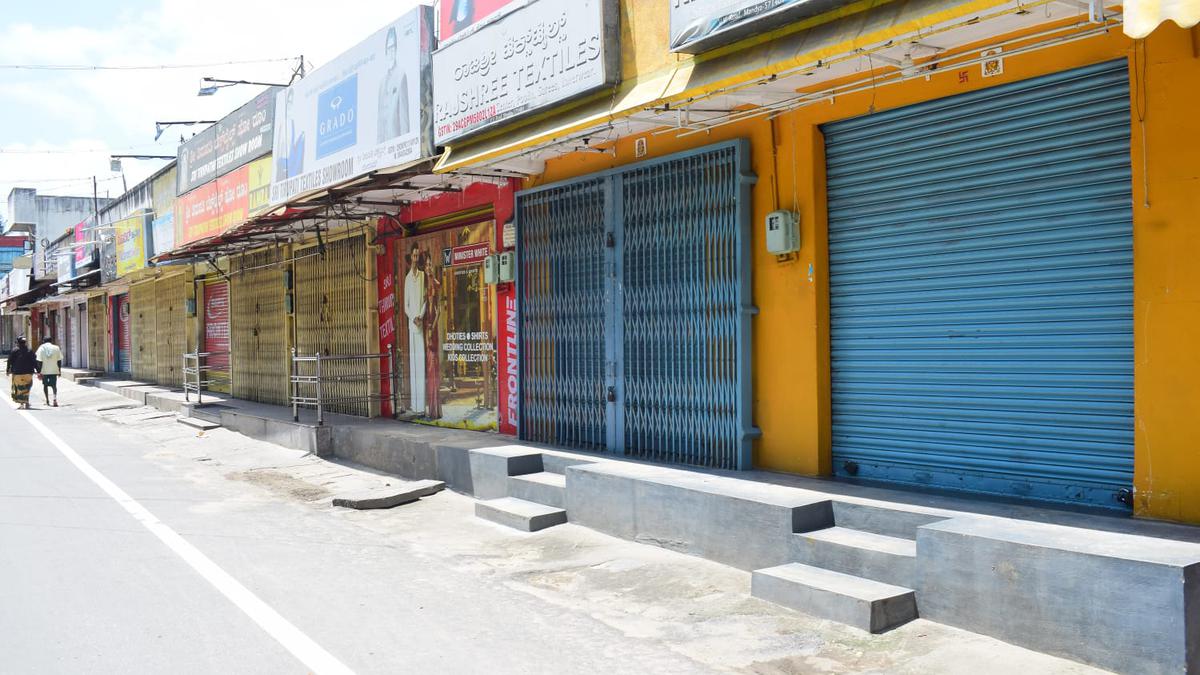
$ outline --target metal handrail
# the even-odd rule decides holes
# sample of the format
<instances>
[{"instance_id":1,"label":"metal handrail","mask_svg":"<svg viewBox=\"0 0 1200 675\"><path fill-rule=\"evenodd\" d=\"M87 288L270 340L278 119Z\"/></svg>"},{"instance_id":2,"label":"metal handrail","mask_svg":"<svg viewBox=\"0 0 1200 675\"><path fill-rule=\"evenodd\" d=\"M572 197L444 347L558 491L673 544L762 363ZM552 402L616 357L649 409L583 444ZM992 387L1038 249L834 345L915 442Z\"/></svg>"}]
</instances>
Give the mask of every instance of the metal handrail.
<instances>
[{"instance_id":1,"label":"metal handrail","mask_svg":"<svg viewBox=\"0 0 1200 675\"><path fill-rule=\"evenodd\" d=\"M399 400L398 384L399 376L395 345L390 345L388 351L376 354L339 355L315 354L299 354L295 348L291 350L292 365L289 380L289 399L293 409L293 420L299 423L299 407L315 408L318 427L324 424L324 408L329 404L371 401L391 401L393 418L397 415ZM382 393L333 398L328 398L325 393L325 385L333 383L372 381L382 382L384 377L390 382L390 393L386 395ZM387 370L378 374L350 375L328 375L323 372L323 364L335 362L369 361L387 358ZM315 371L311 374L299 373L300 364L311 363ZM311 395L301 395L300 386L311 387Z\"/></svg>"},{"instance_id":2,"label":"metal handrail","mask_svg":"<svg viewBox=\"0 0 1200 675\"><path fill-rule=\"evenodd\" d=\"M190 395L193 391L197 397L197 405L203 405L202 393L205 387L213 384L216 380L204 379L203 373L215 369L210 364L201 362L215 356L233 357L230 351L222 352L194 352L182 354L183 362L182 372L183 378L183 388L186 402L190 402ZM189 376L194 376L194 380L189 380Z\"/></svg>"}]
</instances>

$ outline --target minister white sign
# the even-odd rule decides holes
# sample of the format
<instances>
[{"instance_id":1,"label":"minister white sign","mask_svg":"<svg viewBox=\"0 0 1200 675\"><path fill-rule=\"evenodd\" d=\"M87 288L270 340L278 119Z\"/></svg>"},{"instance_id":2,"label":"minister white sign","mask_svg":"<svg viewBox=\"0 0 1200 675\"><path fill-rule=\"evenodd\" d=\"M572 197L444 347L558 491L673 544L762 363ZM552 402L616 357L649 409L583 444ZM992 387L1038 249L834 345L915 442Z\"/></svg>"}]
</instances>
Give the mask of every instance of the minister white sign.
<instances>
[{"instance_id":1,"label":"minister white sign","mask_svg":"<svg viewBox=\"0 0 1200 675\"><path fill-rule=\"evenodd\" d=\"M841 5L848 4L849 0L667 0L670 4L670 49L675 52L698 53L793 22L831 10Z\"/></svg>"},{"instance_id":2,"label":"minister white sign","mask_svg":"<svg viewBox=\"0 0 1200 675\"><path fill-rule=\"evenodd\" d=\"M419 6L344 54L279 93L276 101L273 152L275 169L270 191L270 204L283 203L295 196L347 180L371 171L405 165L432 155L431 133L427 102L433 19L431 7Z\"/></svg>"},{"instance_id":3,"label":"minister white sign","mask_svg":"<svg viewBox=\"0 0 1200 675\"><path fill-rule=\"evenodd\" d=\"M615 0L536 0L456 41L433 54L435 142L439 145L481 130L518 115L534 111L615 83L618 72L617 17Z\"/></svg>"}]
</instances>

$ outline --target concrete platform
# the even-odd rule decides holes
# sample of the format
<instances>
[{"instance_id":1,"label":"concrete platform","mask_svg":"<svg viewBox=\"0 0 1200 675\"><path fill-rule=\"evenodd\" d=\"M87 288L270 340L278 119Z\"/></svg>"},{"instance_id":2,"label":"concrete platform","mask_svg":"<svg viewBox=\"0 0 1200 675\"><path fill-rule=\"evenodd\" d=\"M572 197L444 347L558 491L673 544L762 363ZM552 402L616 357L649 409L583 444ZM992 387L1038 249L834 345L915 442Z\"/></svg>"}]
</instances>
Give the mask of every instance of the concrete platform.
<instances>
[{"instance_id":1,"label":"concrete platform","mask_svg":"<svg viewBox=\"0 0 1200 675\"><path fill-rule=\"evenodd\" d=\"M797 563L793 563L752 572L752 595L814 616L840 622L873 633L879 633L917 618L917 608L914 590Z\"/></svg>"},{"instance_id":2,"label":"concrete platform","mask_svg":"<svg viewBox=\"0 0 1200 675\"><path fill-rule=\"evenodd\" d=\"M533 532L567 522L567 515L565 510L509 497L476 502L475 507L476 516L516 529L528 532Z\"/></svg>"}]
</instances>

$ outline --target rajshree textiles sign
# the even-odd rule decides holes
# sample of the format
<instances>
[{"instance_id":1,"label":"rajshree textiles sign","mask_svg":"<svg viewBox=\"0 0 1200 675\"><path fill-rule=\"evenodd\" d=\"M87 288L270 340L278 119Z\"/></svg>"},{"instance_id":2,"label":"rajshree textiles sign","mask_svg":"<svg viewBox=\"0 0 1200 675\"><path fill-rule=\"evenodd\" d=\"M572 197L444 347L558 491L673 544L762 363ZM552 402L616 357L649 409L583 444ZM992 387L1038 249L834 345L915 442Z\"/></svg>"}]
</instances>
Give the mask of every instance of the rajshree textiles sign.
<instances>
[{"instance_id":1,"label":"rajshree textiles sign","mask_svg":"<svg viewBox=\"0 0 1200 675\"><path fill-rule=\"evenodd\" d=\"M242 223L250 217L266 210L271 176L271 156L259 159L177 198L175 206L176 238L175 245L178 246L223 233L231 227Z\"/></svg>"},{"instance_id":2,"label":"rajshree textiles sign","mask_svg":"<svg viewBox=\"0 0 1200 675\"><path fill-rule=\"evenodd\" d=\"M180 146L177 165L177 194L184 194L270 152L272 145L276 95L282 89L274 87L264 92Z\"/></svg>"},{"instance_id":3,"label":"rajshree textiles sign","mask_svg":"<svg viewBox=\"0 0 1200 675\"><path fill-rule=\"evenodd\" d=\"M516 116L535 111L616 83L619 70L617 0L534 0L437 51L433 56L434 102L434 139L440 145L482 130Z\"/></svg>"},{"instance_id":4,"label":"rajshree textiles sign","mask_svg":"<svg viewBox=\"0 0 1200 675\"><path fill-rule=\"evenodd\" d=\"M270 192L270 202L277 205L299 195L333 185L372 171L407 165L432 155L428 98L430 94L429 57L433 40L432 8L420 5L344 54L277 94L274 145L275 173Z\"/></svg>"},{"instance_id":5,"label":"rajshree textiles sign","mask_svg":"<svg viewBox=\"0 0 1200 675\"><path fill-rule=\"evenodd\" d=\"M846 4L849 0L668 0L670 4L670 51L694 54L709 50L784 24L820 14Z\"/></svg>"}]
</instances>

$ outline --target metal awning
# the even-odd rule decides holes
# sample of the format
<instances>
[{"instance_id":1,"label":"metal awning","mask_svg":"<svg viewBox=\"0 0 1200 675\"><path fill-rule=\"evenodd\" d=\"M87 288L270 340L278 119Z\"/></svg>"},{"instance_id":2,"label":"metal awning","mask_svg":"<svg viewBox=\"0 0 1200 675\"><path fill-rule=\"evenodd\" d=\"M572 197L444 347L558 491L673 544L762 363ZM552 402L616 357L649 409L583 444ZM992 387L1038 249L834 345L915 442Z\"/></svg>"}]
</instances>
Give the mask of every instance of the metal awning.
<instances>
[{"instance_id":1,"label":"metal awning","mask_svg":"<svg viewBox=\"0 0 1200 675\"><path fill-rule=\"evenodd\" d=\"M485 133L446 150L435 170L454 171L469 166L510 169L532 175L543 172L545 160L575 152L607 152L617 138L648 132L681 135L695 134L754 117L777 114L851 93L919 77L945 76L960 67L979 67L985 58L974 44L1022 32L1020 40L1002 46L1005 57L1103 33L1122 22L1119 5L1103 10L1082 0L911 0L872 4L867 12L858 3L691 58L620 85L595 97Z\"/></svg>"},{"instance_id":2,"label":"metal awning","mask_svg":"<svg viewBox=\"0 0 1200 675\"><path fill-rule=\"evenodd\" d=\"M73 286L79 281L99 276L101 273L101 269L95 269L65 280L53 283L53 286L61 288L65 286Z\"/></svg>"}]
</instances>

